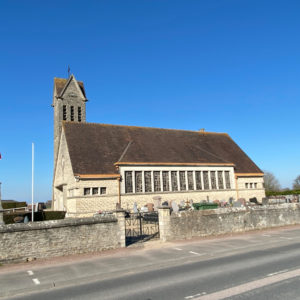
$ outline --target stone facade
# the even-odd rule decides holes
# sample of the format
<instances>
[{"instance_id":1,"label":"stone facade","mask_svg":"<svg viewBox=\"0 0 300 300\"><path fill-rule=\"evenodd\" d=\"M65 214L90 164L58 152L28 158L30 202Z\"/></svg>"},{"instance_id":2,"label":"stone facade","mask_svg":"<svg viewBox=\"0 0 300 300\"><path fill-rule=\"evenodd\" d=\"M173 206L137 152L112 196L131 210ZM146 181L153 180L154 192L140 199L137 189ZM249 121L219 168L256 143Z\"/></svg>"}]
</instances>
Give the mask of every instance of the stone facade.
<instances>
[{"instance_id":1,"label":"stone facade","mask_svg":"<svg viewBox=\"0 0 300 300\"><path fill-rule=\"evenodd\" d=\"M125 247L125 229L124 212L118 212L113 216L62 220L39 222L33 223L4 225L0 226L0 262L5 263L22 261L74 254L96 252L108 249L113 249L121 247Z\"/></svg>"},{"instance_id":2,"label":"stone facade","mask_svg":"<svg viewBox=\"0 0 300 300\"><path fill-rule=\"evenodd\" d=\"M288 225L300 224L300 204L297 203L293 204L286 204L270 206L259 206L243 208L222 208L213 210L193 211L183 211L170 214L170 209L168 208L159 209L160 236L163 241L183 239L187 239L195 237L199 237L246 231L269 228Z\"/></svg>"},{"instance_id":3,"label":"stone facade","mask_svg":"<svg viewBox=\"0 0 300 300\"><path fill-rule=\"evenodd\" d=\"M79 121L78 108L82 109L80 113L81 114L80 121L85 123L86 119L86 107L85 102L87 101L80 88L73 74L69 79L69 83L68 83L67 87L61 95L57 93L56 85L55 87L54 85L53 101L52 105L54 109L54 164L55 164L57 156L59 144L62 128L62 120L71 121L71 106L74 109L73 114L74 118L73 121ZM65 119L64 116L64 105L65 107Z\"/></svg>"},{"instance_id":4,"label":"stone facade","mask_svg":"<svg viewBox=\"0 0 300 300\"><path fill-rule=\"evenodd\" d=\"M54 172L52 209L67 211L66 217L80 217L91 216L100 211L115 210L118 203L123 209L132 209L135 201L140 208L148 203L153 203L155 198L160 197L162 202L167 201L186 202L192 200L194 202L219 200L228 202L230 198L236 199L243 198L248 199L256 197L260 202L265 195L263 183L263 173L258 173L246 177L235 174L235 164L223 162L203 164L184 163L169 165L156 165L150 162L149 165L139 165L133 161L133 165L113 165L121 158L136 144L131 141L123 144L119 155L113 158L117 161L110 162L114 169L103 179L100 173L94 174L73 172L69 151L64 128L68 123L62 126L62 121L86 122L85 93L83 87L83 83L77 82L72 74L69 79L55 79L53 102L54 112L54 159L55 165ZM132 192L126 191L126 172L141 172L142 176L142 188L137 190L135 186L135 176L132 177ZM93 144L101 145L100 154L104 153L105 160L99 160L102 166L108 164L106 154L112 152L112 147L103 151L102 144L108 144L109 140L114 140L110 134L105 142L94 143L95 139L83 144L88 147ZM83 159L81 155L83 147L77 147L83 140L78 138L75 148L81 149L77 156L72 156L72 164L81 164ZM170 190L163 190L163 172L169 172ZM151 191L145 189L145 172L152 174L151 185ZM177 171L178 190L171 188L171 174ZM159 191L154 187L154 173L159 173L161 187ZM180 188L180 174L185 173L186 188ZM201 173L201 188L196 188L196 174ZM189 188L188 174L193 173L193 188ZM205 188L204 172L208 174L209 182ZM147 157L147 149L140 151L141 155ZM223 187L219 185L219 173L223 181ZM211 179L211 173L215 173L214 184ZM90 147L84 156L88 157L90 153ZM225 180L230 181L229 187L225 185ZM81 116L79 120L78 109L81 108ZM141 134L136 137L138 145ZM187 145L187 149L198 145ZM86 136L93 136L88 130ZM92 176L88 177L78 176L78 174ZM204 151L201 147L195 152ZM181 138L177 144L182 144ZM171 149L173 154L178 152ZM160 151L157 160L163 151ZM220 137L221 133L215 135ZM95 158L93 163L97 163ZM82 85L80 89L79 83ZM115 175L110 177L108 175Z\"/></svg>"}]
</instances>

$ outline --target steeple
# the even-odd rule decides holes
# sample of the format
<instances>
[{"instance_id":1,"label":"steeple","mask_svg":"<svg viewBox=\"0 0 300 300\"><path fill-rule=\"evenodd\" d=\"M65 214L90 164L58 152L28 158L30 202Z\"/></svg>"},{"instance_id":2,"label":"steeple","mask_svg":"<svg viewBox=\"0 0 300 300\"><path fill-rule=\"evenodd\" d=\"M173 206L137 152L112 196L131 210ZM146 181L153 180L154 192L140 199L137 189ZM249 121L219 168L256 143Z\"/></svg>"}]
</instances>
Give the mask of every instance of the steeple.
<instances>
[{"instance_id":1,"label":"steeple","mask_svg":"<svg viewBox=\"0 0 300 300\"><path fill-rule=\"evenodd\" d=\"M84 87L83 82L76 80L74 75L72 73L68 79L60 78L54 78L54 86L52 107L54 108L54 166L56 162L62 127L62 121L86 122L86 104L85 104L87 100Z\"/></svg>"}]
</instances>

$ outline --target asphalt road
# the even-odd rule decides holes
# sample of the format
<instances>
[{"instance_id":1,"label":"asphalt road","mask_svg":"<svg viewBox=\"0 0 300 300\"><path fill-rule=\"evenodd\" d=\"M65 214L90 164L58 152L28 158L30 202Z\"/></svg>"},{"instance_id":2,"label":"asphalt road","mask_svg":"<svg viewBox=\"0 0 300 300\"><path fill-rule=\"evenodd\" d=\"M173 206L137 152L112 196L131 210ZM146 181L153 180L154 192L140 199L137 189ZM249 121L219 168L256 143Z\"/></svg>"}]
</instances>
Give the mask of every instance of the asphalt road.
<instances>
[{"instance_id":1,"label":"asphalt road","mask_svg":"<svg viewBox=\"0 0 300 300\"><path fill-rule=\"evenodd\" d=\"M130 299L152 300L157 299L276 299L300 299L300 227L267 231L230 237L162 244L156 244L154 248L150 243L145 249L129 249L106 256L60 265L23 265L18 272L9 270L0 271L0 295L6 299Z\"/></svg>"}]
</instances>

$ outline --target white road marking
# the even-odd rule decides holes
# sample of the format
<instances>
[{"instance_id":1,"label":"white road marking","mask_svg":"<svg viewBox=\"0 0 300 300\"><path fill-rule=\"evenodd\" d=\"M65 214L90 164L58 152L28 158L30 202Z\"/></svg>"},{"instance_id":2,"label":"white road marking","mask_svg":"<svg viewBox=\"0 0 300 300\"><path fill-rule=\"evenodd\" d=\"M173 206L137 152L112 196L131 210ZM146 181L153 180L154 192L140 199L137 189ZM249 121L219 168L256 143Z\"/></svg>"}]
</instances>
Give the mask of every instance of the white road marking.
<instances>
[{"instance_id":1,"label":"white road marking","mask_svg":"<svg viewBox=\"0 0 300 300\"><path fill-rule=\"evenodd\" d=\"M40 283L40 281L36 278L32 279L32 281L37 285L41 284Z\"/></svg>"},{"instance_id":2,"label":"white road marking","mask_svg":"<svg viewBox=\"0 0 300 300\"><path fill-rule=\"evenodd\" d=\"M27 272L29 276L30 276L34 275L33 271L29 270Z\"/></svg>"},{"instance_id":3,"label":"white road marking","mask_svg":"<svg viewBox=\"0 0 300 300\"><path fill-rule=\"evenodd\" d=\"M174 250L182 251L183 249L178 248L174 248Z\"/></svg>"},{"instance_id":4,"label":"white road marking","mask_svg":"<svg viewBox=\"0 0 300 300\"><path fill-rule=\"evenodd\" d=\"M233 287L209 294L195 298L193 299L196 300L218 300L227 298L247 292L256 289L269 285L286 280L292 278L300 276L300 269L299 269L291 271L275 275L271 277L267 277L250 282Z\"/></svg>"},{"instance_id":5,"label":"white road marking","mask_svg":"<svg viewBox=\"0 0 300 300\"><path fill-rule=\"evenodd\" d=\"M268 277L283 273L287 272L288 271L290 270L286 269L284 270L282 270L277 272L271 273L267 275Z\"/></svg>"},{"instance_id":6,"label":"white road marking","mask_svg":"<svg viewBox=\"0 0 300 300\"><path fill-rule=\"evenodd\" d=\"M206 292L201 292L203 293L194 294L196 295L186 296L185 299L192 299L196 297L206 295Z\"/></svg>"},{"instance_id":7,"label":"white road marking","mask_svg":"<svg viewBox=\"0 0 300 300\"><path fill-rule=\"evenodd\" d=\"M201 254L196 252L190 251L189 252L189 253L197 255L205 255L207 253L203 253Z\"/></svg>"}]
</instances>

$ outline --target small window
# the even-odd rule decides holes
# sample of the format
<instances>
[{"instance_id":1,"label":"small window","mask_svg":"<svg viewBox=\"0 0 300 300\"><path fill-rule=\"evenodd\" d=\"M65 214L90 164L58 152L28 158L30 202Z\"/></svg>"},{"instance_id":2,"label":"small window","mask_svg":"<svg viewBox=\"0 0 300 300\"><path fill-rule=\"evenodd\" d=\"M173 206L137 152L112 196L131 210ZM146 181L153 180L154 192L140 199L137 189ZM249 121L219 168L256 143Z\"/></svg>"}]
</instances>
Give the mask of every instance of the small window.
<instances>
[{"instance_id":1,"label":"small window","mask_svg":"<svg viewBox=\"0 0 300 300\"><path fill-rule=\"evenodd\" d=\"M74 108L72 105L70 108L70 115L71 121L74 121Z\"/></svg>"},{"instance_id":2,"label":"small window","mask_svg":"<svg viewBox=\"0 0 300 300\"><path fill-rule=\"evenodd\" d=\"M81 107L78 107L78 122L81 122Z\"/></svg>"},{"instance_id":3,"label":"small window","mask_svg":"<svg viewBox=\"0 0 300 300\"><path fill-rule=\"evenodd\" d=\"M63 120L67 120L67 114L66 105L63 105Z\"/></svg>"},{"instance_id":4,"label":"small window","mask_svg":"<svg viewBox=\"0 0 300 300\"><path fill-rule=\"evenodd\" d=\"M84 195L90 195L91 189L92 188L84 188Z\"/></svg>"},{"instance_id":5,"label":"small window","mask_svg":"<svg viewBox=\"0 0 300 300\"><path fill-rule=\"evenodd\" d=\"M250 183L250 187L252 190L253 186L253 183Z\"/></svg>"},{"instance_id":6,"label":"small window","mask_svg":"<svg viewBox=\"0 0 300 300\"><path fill-rule=\"evenodd\" d=\"M247 183L245 183L245 188L248 189L249 184Z\"/></svg>"},{"instance_id":7,"label":"small window","mask_svg":"<svg viewBox=\"0 0 300 300\"><path fill-rule=\"evenodd\" d=\"M102 194L106 194L106 187L102 187L101 186L100 191L101 196Z\"/></svg>"},{"instance_id":8,"label":"small window","mask_svg":"<svg viewBox=\"0 0 300 300\"><path fill-rule=\"evenodd\" d=\"M257 186L257 183L254 183L254 187L256 190Z\"/></svg>"},{"instance_id":9,"label":"small window","mask_svg":"<svg viewBox=\"0 0 300 300\"><path fill-rule=\"evenodd\" d=\"M92 189L92 193L93 195L97 195L99 190L97 187L93 187Z\"/></svg>"}]
</instances>

